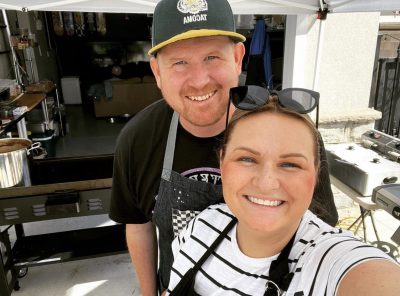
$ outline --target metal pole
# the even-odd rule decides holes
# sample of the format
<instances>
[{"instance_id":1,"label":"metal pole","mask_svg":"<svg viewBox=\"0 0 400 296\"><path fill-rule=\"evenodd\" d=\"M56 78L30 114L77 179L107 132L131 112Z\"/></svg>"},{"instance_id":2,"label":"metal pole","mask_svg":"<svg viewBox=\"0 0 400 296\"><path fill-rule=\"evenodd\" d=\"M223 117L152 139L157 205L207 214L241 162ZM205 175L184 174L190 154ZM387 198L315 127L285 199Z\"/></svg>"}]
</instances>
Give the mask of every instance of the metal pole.
<instances>
[{"instance_id":1,"label":"metal pole","mask_svg":"<svg viewBox=\"0 0 400 296\"><path fill-rule=\"evenodd\" d=\"M35 74L33 64L33 47L29 46L31 47L26 48L25 52L26 54L26 59L29 63L30 71L31 74L30 81L28 82L33 83L37 82L35 78Z\"/></svg>"},{"instance_id":2,"label":"metal pole","mask_svg":"<svg viewBox=\"0 0 400 296\"><path fill-rule=\"evenodd\" d=\"M393 118L395 115L394 113L395 109L393 108L395 97L395 95L396 89L398 85L398 81L396 81L399 71L399 58L400 60L399 53L396 58L394 60L395 66L395 70L393 78L393 84L391 94L390 106L389 111L388 117L389 116L388 120L387 129L387 133L390 134L390 124L393 120ZM399 43L399 47L400 49L400 45Z\"/></svg>"},{"instance_id":3,"label":"metal pole","mask_svg":"<svg viewBox=\"0 0 400 296\"><path fill-rule=\"evenodd\" d=\"M20 71L18 62L16 54L11 42L11 33L8 20L7 14L5 9L2 9L2 13L4 21L4 23L6 27L7 37L8 35L8 40L11 52L12 52L13 64L14 71L16 80L19 85L23 85L22 77Z\"/></svg>"},{"instance_id":4,"label":"metal pole","mask_svg":"<svg viewBox=\"0 0 400 296\"><path fill-rule=\"evenodd\" d=\"M49 130L49 124L50 122L48 114L47 101L46 96L43 101L42 99L41 105L45 123L45 129L46 131ZM47 94L46 95L47 97Z\"/></svg>"},{"instance_id":5,"label":"metal pole","mask_svg":"<svg viewBox=\"0 0 400 296\"><path fill-rule=\"evenodd\" d=\"M396 91L397 93L398 100L397 103L399 103L400 96L399 81L399 71L397 71L395 76L394 79L394 85L393 94L394 96ZM396 69L400 68L399 67L400 53L400 44L399 42L397 49L397 60ZM399 137L400 135L399 129L400 127L400 116L399 119L399 123L397 127L397 137Z\"/></svg>"},{"instance_id":6,"label":"metal pole","mask_svg":"<svg viewBox=\"0 0 400 296\"><path fill-rule=\"evenodd\" d=\"M380 85L381 79L382 67L383 61L384 60L380 59L378 61L378 66L377 79L375 95L374 102L374 109L377 110L378 106L378 97L380 89ZM383 101L382 104L383 106Z\"/></svg>"},{"instance_id":7,"label":"metal pole","mask_svg":"<svg viewBox=\"0 0 400 296\"><path fill-rule=\"evenodd\" d=\"M63 118L61 112L62 111L61 108L59 99L59 95L57 85L55 85L56 101L57 107L57 111L59 119L60 125L59 127L61 136L65 136L64 131L64 125Z\"/></svg>"}]
</instances>

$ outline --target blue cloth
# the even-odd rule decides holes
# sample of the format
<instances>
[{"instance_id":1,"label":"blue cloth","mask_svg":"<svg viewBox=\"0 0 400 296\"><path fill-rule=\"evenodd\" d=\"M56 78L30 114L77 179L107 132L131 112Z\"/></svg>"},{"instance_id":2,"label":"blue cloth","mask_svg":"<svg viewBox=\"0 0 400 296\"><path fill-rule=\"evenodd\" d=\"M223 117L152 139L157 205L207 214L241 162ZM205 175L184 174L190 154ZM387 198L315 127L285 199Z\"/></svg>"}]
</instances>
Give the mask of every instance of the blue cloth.
<instances>
[{"instance_id":1,"label":"blue cloth","mask_svg":"<svg viewBox=\"0 0 400 296\"><path fill-rule=\"evenodd\" d=\"M253 33L252 40L250 45L249 56L249 60L256 56L261 56L262 59L264 76L263 79L264 86L268 86L268 90L273 88L272 70L271 61L271 50L270 39L266 29L265 19L261 19L257 20L254 32Z\"/></svg>"}]
</instances>

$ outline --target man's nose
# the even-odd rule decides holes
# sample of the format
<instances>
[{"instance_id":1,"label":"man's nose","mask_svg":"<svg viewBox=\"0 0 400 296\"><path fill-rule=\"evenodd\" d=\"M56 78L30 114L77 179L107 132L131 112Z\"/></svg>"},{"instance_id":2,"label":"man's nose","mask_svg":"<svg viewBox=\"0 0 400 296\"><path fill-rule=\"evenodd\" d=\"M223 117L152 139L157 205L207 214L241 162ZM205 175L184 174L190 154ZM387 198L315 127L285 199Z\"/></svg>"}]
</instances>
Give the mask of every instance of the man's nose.
<instances>
[{"instance_id":1,"label":"man's nose","mask_svg":"<svg viewBox=\"0 0 400 296\"><path fill-rule=\"evenodd\" d=\"M210 81L210 76L209 69L202 63L196 63L191 65L190 70L189 77L189 85L194 88L199 89L201 89L208 85Z\"/></svg>"}]
</instances>

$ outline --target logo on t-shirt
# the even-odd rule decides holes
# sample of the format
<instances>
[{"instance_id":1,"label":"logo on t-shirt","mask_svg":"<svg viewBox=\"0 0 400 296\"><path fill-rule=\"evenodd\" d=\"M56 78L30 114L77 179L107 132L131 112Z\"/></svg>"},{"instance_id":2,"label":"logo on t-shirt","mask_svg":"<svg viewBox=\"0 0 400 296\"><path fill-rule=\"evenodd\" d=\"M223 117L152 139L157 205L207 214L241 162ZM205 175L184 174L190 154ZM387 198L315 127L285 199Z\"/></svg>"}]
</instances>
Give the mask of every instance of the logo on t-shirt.
<instances>
[{"instance_id":1,"label":"logo on t-shirt","mask_svg":"<svg viewBox=\"0 0 400 296\"><path fill-rule=\"evenodd\" d=\"M205 182L217 185L221 185L221 180L220 169L207 167L203 167L201 168L191 169L182 173L181 175L187 178L197 181Z\"/></svg>"}]
</instances>

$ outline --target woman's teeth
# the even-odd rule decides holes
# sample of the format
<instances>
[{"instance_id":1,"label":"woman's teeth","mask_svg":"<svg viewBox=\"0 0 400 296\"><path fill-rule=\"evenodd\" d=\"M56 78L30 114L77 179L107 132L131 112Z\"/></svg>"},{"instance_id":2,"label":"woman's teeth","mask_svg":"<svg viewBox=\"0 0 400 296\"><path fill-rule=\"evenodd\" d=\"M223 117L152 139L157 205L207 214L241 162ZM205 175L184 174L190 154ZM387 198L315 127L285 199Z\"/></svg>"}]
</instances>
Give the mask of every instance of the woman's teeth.
<instances>
[{"instance_id":1,"label":"woman's teeth","mask_svg":"<svg viewBox=\"0 0 400 296\"><path fill-rule=\"evenodd\" d=\"M275 207L280 205L284 202L283 201L273 200L274 201L261 199L255 197L249 196L247 196L247 199L253 203L255 203L261 205Z\"/></svg>"},{"instance_id":2,"label":"woman's teeth","mask_svg":"<svg viewBox=\"0 0 400 296\"><path fill-rule=\"evenodd\" d=\"M199 96L189 96L187 97L193 101L204 101L210 98L214 93L215 92L211 92L211 93L205 95Z\"/></svg>"}]
</instances>

